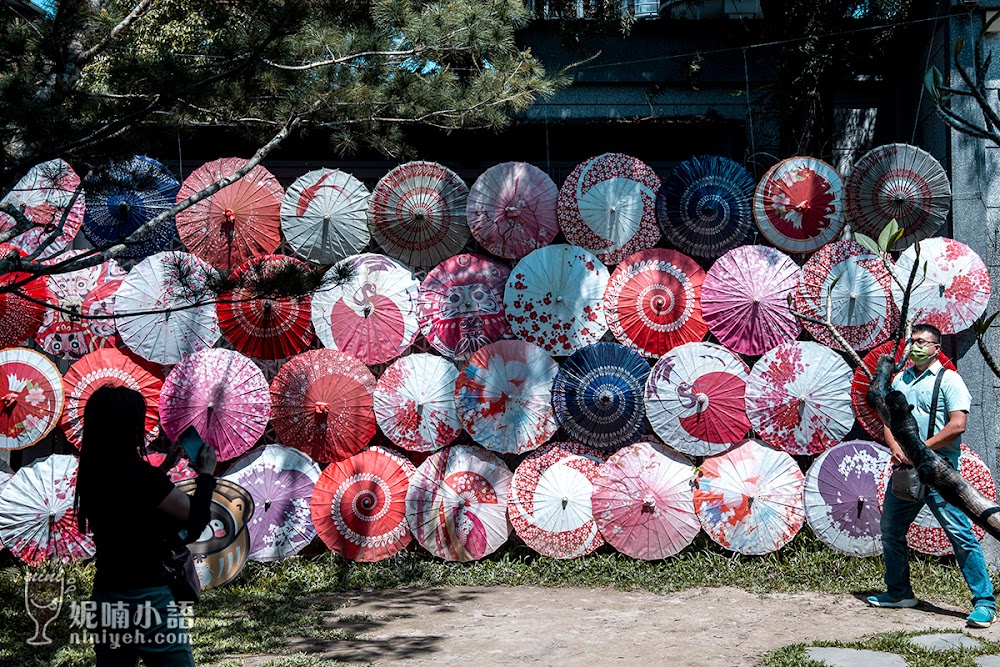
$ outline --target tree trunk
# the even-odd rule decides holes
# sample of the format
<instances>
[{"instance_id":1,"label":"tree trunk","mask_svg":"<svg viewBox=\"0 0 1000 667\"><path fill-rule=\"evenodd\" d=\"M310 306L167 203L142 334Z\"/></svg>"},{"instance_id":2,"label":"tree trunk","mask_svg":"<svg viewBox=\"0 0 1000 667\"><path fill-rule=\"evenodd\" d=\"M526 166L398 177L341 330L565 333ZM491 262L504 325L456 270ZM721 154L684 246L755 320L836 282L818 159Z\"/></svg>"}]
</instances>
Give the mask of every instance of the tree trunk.
<instances>
[{"instance_id":1,"label":"tree trunk","mask_svg":"<svg viewBox=\"0 0 1000 667\"><path fill-rule=\"evenodd\" d=\"M995 538L1000 539L1000 509L995 500L983 495L963 478L946 460L928 447L920 436L915 418L911 414L912 409L901 392L891 389L891 382L896 370L893 357L889 355L882 355L877 363L875 375L866 396L866 401L889 427L895 439L914 466L921 481L938 492L945 500L965 513L974 522Z\"/></svg>"}]
</instances>

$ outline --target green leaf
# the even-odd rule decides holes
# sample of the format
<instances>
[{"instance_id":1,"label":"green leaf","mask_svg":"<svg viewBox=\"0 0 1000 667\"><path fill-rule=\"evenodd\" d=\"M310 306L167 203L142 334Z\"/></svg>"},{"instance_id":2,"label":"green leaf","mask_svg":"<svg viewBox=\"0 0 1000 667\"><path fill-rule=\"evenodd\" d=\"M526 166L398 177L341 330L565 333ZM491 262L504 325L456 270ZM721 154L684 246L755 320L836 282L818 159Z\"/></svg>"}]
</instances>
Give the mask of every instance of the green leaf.
<instances>
[{"instance_id":1,"label":"green leaf","mask_svg":"<svg viewBox=\"0 0 1000 667\"><path fill-rule=\"evenodd\" d=\"M892 219L883 229L879 235L878 242L879 248L884 252L888 252L890 245L890 241L893 235L899 230L899 226L896 220Z\"/></svg>"},{"instance_id":2,"label":"green leaf","mask_svg":"<svg viewBox=\"0 0 1000 667\"><path fill-rule=\"evenodd\" d=\"M847 272L847 268L843 269L831 283L828 289L829 292L832 292L836 285L839 281L845 274Z\"/></svg>"},{"instance_id":3,"label":"green leaf","mask_svg":"<svg viewBox=\"0 0 1000 667\"><path fill-rule=\"evenodd\" d=\"M892 250L895 245L901 240L905 233L905 228L900 228L892 236L889 240L887 251Z\"/></svg>"},{"instance_id":4,"label":"green leaf","mask_svg":"<svg viewBox=\"0 0 1000 667\"><path fill-rule=\"evenodd\" d=\"M954 52L956 56L959 55L964 48L964 38L956 38L954 45Z\"/></svg>"},{"instance_id":5,"label":"green leaf","mask_svg":"<svg viewBox=\"0 0 1000 667\"><path fill-rule=\"evenodd\" d=\"M943 77L938 69L932 66L925 74L924 79L924 83L925 87L930 94L936 98L940 98L940 93L939 89L943 82Z\"/></svg>"},{"instance_id":6,"label":"green leaf","mask_svg":"<svg viewBox=\"0 0 1000 667\"><path fill-rule=\"evenodd\" d=\"M994 321L1000 313L1000 311L997 311L987 318L985 320L981 317L975 321L973 328L978 337L985 335Z\"/></svg>"},{"instance_id":7,"label":"green leaf","mask_svg":"<svg viewBox=\"0 0 1000 667\"><path fill-rule=\"evenodd\" d=\"M878 244L875 240L868 236L859 232L854 233L855 240L867 250L878 255L881 249L880 249Z\"/></svg>"}]
</instances>

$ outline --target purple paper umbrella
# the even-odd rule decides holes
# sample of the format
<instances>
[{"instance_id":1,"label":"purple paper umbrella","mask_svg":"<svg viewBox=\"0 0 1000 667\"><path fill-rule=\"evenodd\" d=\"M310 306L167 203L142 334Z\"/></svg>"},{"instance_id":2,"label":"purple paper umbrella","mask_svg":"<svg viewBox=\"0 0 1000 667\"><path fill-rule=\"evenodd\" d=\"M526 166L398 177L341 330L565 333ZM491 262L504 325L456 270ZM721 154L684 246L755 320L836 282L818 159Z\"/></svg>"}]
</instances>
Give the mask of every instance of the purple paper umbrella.
<instances>
[{"instance_id":1,"label":"purple paper umbrella","mask_svg":"<svg viewBox=\"0 0 1000 667\"><path fill-rule=\"evenodd\" d=\"M806 478L804 497L807 522L820 540L835 550L850 555L865 557L882 553L878 492L879 476L889 463L890 455L888 449L873 442L854 440L839 444L820 455L809 468Z\"/></svg>"},{"instance_id":2,"label":"purple paper umbrella","mask_svg":"<svg viewBox=\"0 0 1000 667\"><path fill-rule=\"evenodd\" d=\"M250 540L250 559L264 562L281 560L294 555L310 543L317 534L311 520L310 501L314 486L320 475L320 468L312 459L297 449L280 445L268 445L253 449L237 459L224 477L246 489L253 498L255 511L248 525Z\"/></svg>"}]
</instances>

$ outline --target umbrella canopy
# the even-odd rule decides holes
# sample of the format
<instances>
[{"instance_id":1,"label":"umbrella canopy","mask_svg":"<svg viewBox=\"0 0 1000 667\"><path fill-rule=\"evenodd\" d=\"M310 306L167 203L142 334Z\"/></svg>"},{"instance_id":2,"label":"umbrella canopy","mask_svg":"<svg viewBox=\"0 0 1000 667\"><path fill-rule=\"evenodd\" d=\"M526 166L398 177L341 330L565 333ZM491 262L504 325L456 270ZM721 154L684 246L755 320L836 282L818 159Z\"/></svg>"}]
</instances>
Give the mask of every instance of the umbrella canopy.
<instances>
[{"instance_id":1,"label":"umbrella canopy","mask_svg":"<svg viewBox=\"0 0 1000 667\"><path fill-rule=\"evenodd\" d=\"M937 519L925 504L917 515L906 534L908 547L922 553L934 556L948 556L954 553L951 543ZM959 460L959 472L963 478L985 496L991 499L996 499L996 489L990 469L976 453L963 444ZM890 481L892 469L891 463L884 466L879 479L878 498L879 509L882 509ZM972 529L976 539L982 540L985 535L985 530L973 523Z\"/></svg>"},{"instance_id":2,"label":"umbrella canopy","mask_svg":"<svg viewBox=\"0 0 1000 667\"><path fill-rule=\"evenodd\" d=\"M130 271L115 294L114 301L115 324L124 343L134 352L147 360L166 365L176 364L186 355L213 346L220 336L214 297L208 287L214 270L192 254L180 252L165 252L153 255L143 260Z\"/></svg>"},{"instance_id":3,"label":"umbrella canopy","mask_svg":"<svg viewBox=\"0 0 1000 667\"><path fill-rule=\"evenodd\" d=\"M878 502L878 490L881 473L890 462L891 454L885 447L869 442L856 440L842 443L821 454L809 467L805 480L804 503L807 522L818 538L836 551L854 556L864 557L879 555L882 550L880 522L881 512Z\"/></svg>"},{"instance_id":4,"label":"umbrella canopy","mask_svg":"<svg viewBox=\"0 0 1000 667\"><path fill-rule=\"evenodd\" d=\"M747 415L753 428L763 441L788 453L799 455L821 453L841 440L853 426L854 416L850 403L851 370L843 358L831 349L817 343L792 341L780 345L767 353L754 364L747 384L745 402Z\"/></svg>"},{"instance_id":5,"label":"umbrella canopy","mask_svg":"<svg viewBox=\"0 0 1000 667\"><path fill-rule=\"evenodd\" d=\"M163 384L159 399L160 420L165 434L169 440L174 441L190 426L194 426L205 442L214 448L219 462L237 457L255 444L263 434L269 418L271 403L267 382L261 370L248 358L238 352L222 349L209 349L197 352L185 358L172 369Z\"/></svg>"},{"instance_id":6,"label":"umbrella canopy","mask_svg":"<svg viewBox=\"0 0 1000 667\"><path fill-rule=\"evenodd\" d=\"M920 263L909 303L909 314L916 322L934 325L944 334L957 333L971 326L984 312L990 299L991 289L989 272L981 258L968 246L952 239L937 237L920 241ZM897 277L906 285L917 257L915 246L911 246L901 254L896 264ZM903 292L894 282L892 288L894 299L901 304L903 299Z\"/></svg>"},{"instance_id":7,"label":"umbrella canopy","mask_svg":"<svg viewBox=\"0 0 1000 667\"><path fill-rule=\"evenodd\" d=\"M248 559L250 539L247 525L255 510L253 500L248 491L229 480L217 479L210 508L210 522L196 541L187 546L192 554L202 589L215 588L229 582L239 574ZM192 478L175 483L177 488L191 496L195 491L196 483Z\"/></svg>"},{"instance_id":8,"label":"umbrella canopy","mask_svg":"<svg viewBox=\"0 0 1000 667\"><path fill-rule=\"evenodd\" d=\"M165 471L170 481L175 483L185 479L189 479L196 478L198 474L195 470L191 468L187 459L182 456L174 466ZM151 465L158 468L162 465L166 458L166 454L158 452L147 452L144 458Z\"/></svg>"},{"instance_id":9,"label":"umbrella canopy","mask_svg":"<svg viewBox=\"0 0 1000 667\"><path fill-rule=\"evenodd\" d=\"M509 331L504 308L504 290L511 269L499 262L478 254L461 254L446 260L430 271L420 286L418 302L420 329L427 341L442 354L458 361L466 361L470 355L484 345L502 339Z\"/></svg>"},{"instance_id":10,"label":"umbrella canopy","mask_svg":"<svg viewBox=\"0 0 1000 667\"><path fill-rule=\"evenodd\" d=\"M312 319L317 335L325 347L344 351L369 365L385 363L398 356L410 346L419 328L417 312L419 284L409 269L386 256L368 253L349 257L336 265L325 274L322 285L312 296Z\"/></svg>"},{"instance_id":11,"label":"umbrella canopy","mask_svg":"<svg viewBox=\"0 0 1000 667\"><path fill-rule=\"evenodd\" d=\"M312 521L322 541L333 551L353 561L372 562L390 557L407 546L412 538L406 521L408 485L416 470L406 458L381 447L371 446L347 459L327 466L317 482L310 502Z\"/></svg>"},{"instance_id":12,"label":"umbrella canopy","mask_svg":"<svg viewBox=\"0 0 1000 667\"><path fill-rule=\"evenodd\" d=\"M701 156L692 158L676 166L662 184L657 196L656 211L659 224L664 236L669 243L698 257L715 258L732 249L749 241L755 229L753 218L752 203L755 187L755 180L744 167L727 158L715 156Z\"/></svg>"},{"instance_id":13,"label":"umbrella canopy","mask_svg":"<svg viewBox=\"0 0 1000 667\"><path fill-rule=\"evenodd\" d=\"M656 194L661 184L660 179L648 165L636 158L618 153L604 153L577 165L564 182L559 191L557 210L560 227L569 242L596 254L599 259L608 264L616 264L626 257L640 250L653 247L660 238L660 230L656 220Z\"/></svg>"},{"instance_id":14,"label":"umbrella canopy","mask_svg":"<svg viewBox=\"0 0 1000 667\"><path fill-rule=\"evenodd\" d=\"M304 263L291 257L276 255L262 255L250 259L235 270L229 278L237 287L221 294L216 308L221 331L237 350L251 357L267 359L287 358L307 349L314 339L314 333L311 318L311 299L309 293L299 296L261 295L261 285L290 274L309 272L309 267Z\"/></svg>"},{"instance_id":15,"label":"umbrella canopy","mask_svg":"<svg viewBox=\"0 0 1000 667\"><path fill-rule=\"evenodd\" d=\"M90 315L89 309L105 316L111 314L99 307L93 308L96 296L112 293L120 286L127 273L112 259L101 264L81 270L48 276L47 283L50 296L50 303L63 310L46 309L41 325L35 338L44 351L58 358L74 360L100 348L111 347L115 345L113 320L90 320L79 317ZM85 250L70 250L60 257L65 257L83 254ZM110 330L110 335L99 335L95 330L106 332ZM99 323L97 327L90 326L94 322Z\"/></svg>"},{"instance_id":16,"label":"umbrella canopy","mask_svg":"<svg viewBox=\"0 0 1000 667\"><path fill-rule=\"evenodd\" d=\"M699 520L709 537L725 548L746 555L759 555L776 551L793 539L804 523L805 513L803 502L804 476L790 454L769 448L759 441L749 439L723 454L705 459L695 480L694 502Z\"/></svg>"},{"instance_id":17,"label":"umbrella canopy","mask_svg":"<svg viewBox=\"0 0 1000 667\"><path fill-rule=\"evenodd\" d=\"M569 357L561 366L555 378L552 389L552 402L557 422L573 440L605 451L614 450L637 441L647 428L642 395L650 371L648 362L636 352L617 343L601 342L582 348Z\"/></svg>"},{"instance_id":18,"label":"umbrella canopy","mask_svg":"<svg viewBox=\"0 0 1000 667\"><path fill-rule=\"evenodd\" d=\"M826 244L803 265L799 288L795 294L795 309L815 319L825 319L828 293L831 300L831 320L848 344L855 350L869 349L889 339L898 327L900 314L892 292L892 278L882 259L853 240L845 240ZM836 349L839 345L825 326L806 321L802 324L817 341Z\"/></svg>"},{"instance_id":19,"label":"umbrella canopy","mask_svg":"<svg viewBox=\"0 0 1000 667\"><path fill-rule=\"evenodd\" d=\"M675 348L662 357L655 365L645 386L646 410L654 432L663 440L682 453L697 456L709 456L726 450L743 439L751 425L745 413L745 395L749 369L743 360L722 346L709 343L688 343Z\"/></svg>"},{"instance_id":20,"label":"umbrella canopy","mask_svg":"<svg viewBox=\"0 0 1000 667\"><path fill-rule=\"evenodd\" d=\"M24 343L37 332L45 316L46 309L43 304L53 301L54 297L47 288L47 280L43 277L32 278L32 274L14 271L0 275L0 289L24 282L20 287L0 290L0 348ZM14 253L23 257L27 254L8 244L2 244L0 248L0 256L13 258Z\"/></svg>"},{"instance_id":21,"label":"umbrella canopy","mask_svg":"<svg viewBox=\"0 0 1000 667\"><path fill-rule=\"evenodd\" d=\"M159 416L158 401L164 378L158 366L114 348L107 348L88 353L71 366L63 379L65 387L65 408L60 421L60 425L68 441L79 448L82 440L84 410L88 399L99 387L107 385L128 387L142 394L146 403L145 428L147 439L151 439L157 435L159 428Z\"/></svg>"},{"instance_id":22,"label":"umbrella canopy","mask_svg":"<svg viewBox=\"0 0 1000 667\"><path fill-rule=\"evenodd\" d=\"M709 328L701 315L701 292L705 274L704 270L690 258L676 251L657 248L632 255L623 261L610 277L604 301L609 326L616 339L647 357L658 358L672 348L683 343L703 340Z\"/></svg>"},{"instance_id":23,"label":"umbrella canopy","mask_svg":"<svg viewBox=\"0 0 1000 667\"><path fill-rule=\"evenodd\" d=\"M92 557L96 551L91 535L79 532L74 505L78 465L76 456L52 454L19 469L7 483L0 498L0 543L29 566L39 566L48 562L67 563Z\"/></svg>"},{"instance_id":24,"label":"umbrella canopy","mask_svg":"<svg viewBox=\"0 0 1000 667\"><path fill-rule=\"evenodd\" d=\"M80 178L68 163L60 159L55 159L34 166L27 173L0 202L12 205L36 225L13 238L10 243L28 254L35 253L61 226L61 231L38 257L42 260L52 258L70 245L78 233L83 223L85 208L85 198L82 192L74 198L75 193L81 188ZM16 219L0 211L0 232L5 232L16 226Z\"/></svg>"},{"instance_id":25,"label":"umbrella canopy","mask_svg":"<svg viewBox=\"0 0 1000 667\"><path fill-rule=\"evenodd\" d=\"M272 423L280 440L305 452L313 459L322 462L338 461L361 451L376 432L372 393L376 383L374 376L360 361L342 352L324 349L308 351L294 357L281 367L271 385Z\"/></svg>"},{"instance_id":26,"label":"umbrella canopy","mask_svg":"<svg viewBox=\"0 0 1000 667\"><path fill-rule=\"evenodd\" d=\"M890 221L894 220L906 231L898 247L903 247L933 235L946 220L951 204L951 188L946 172L937 160L927 152L915 146L898 143L879 146L863 155L853 167L845 185L845 201L848 220L860 231L875 238Z\"/></svg>"},{"instance_id":27,"label":"umbrella canopy","mask_svg":"<svg viewBox=\"0 0 1000 667\"><path fill-rule=\"evenodd\" d=\"M348 173L335 169L319 169L310 171L296 179L285 193L280 209L281 231L288 244L297 255L315 264L331 265L349 256L362 252L370 240L367 215L370 193L362 182Z\"/></svg>"},{"instance_id":28,"label":"umbrella canopy","mask_svg":"<svg viewBox=\"0 0 1000 667\"><path fill-rule=\"evenodd\" d=\"M552 436L557 429L552 406L551 387L559 367L541 348L525 342L512 340L493 343L475 352L460 373L455 386L455 401L460 420L474 440L490 450L502 453L523 453L538 447Z\"/></svg>"},{"instance_id":29,"label":"umbrella canopy","mask_svg":"<svg viewBox=\"0 0 1000 667\"><path fill-rule=\"evenodd\" d=\"M507 318L515 335L530 343L535 343L554 355L568 355L586 345L598 342L607 330L603 300L609 277L606 267L593 255L580 247L561 244L542 248L531 253L518 262L508 278L503 300Z\"/></svg>"},{"instance_id":30,"label":"umbrella canopy","mask_svg":"<svg viewBox=\"0 0 1000 667\"><path fill-rule=\"evenodd\" d=\"M507 162L491 166L478 178L472 187L467 200L467 219L473 237L490 253L509 259L517 259L551 243L559 231L556 205L559 192L551 178L539 168L525 162Z\"/></svg>"},{"instance_id":31,"label":"umbrella canopy","mask_svg":"<svg viewBox=\"0 0 1000 667\"><path fill-rule=\"evenodd\" d=\"M760 356L783 342L793 340L802 332L802 326L798 318L790 313L787 299L799 286L800 269L792 259L777 249L766 246L752 245L733 249L717 260L708 271L703 284L701 301L703 317L712 333L720 342L736 352L750 356Z\"/></svg>"},{"instance_id":32,"label":"umbrella canopy","mask_svg":"<svg viewBox=\"0 0 1000 667\"><path fill-rule=\"evenodd\" d=\"M458 370L451 362L432 354L413 354L399 359L387 368L378 380L374 393L374 410L377 422L386 436L395 444L407 450L429 452L450 444L462 432L456 408L454 396Z\"/></svg>"},{"instance_id":33,"label":"umbrella canopy","mask_svg":"<svg viewBox=\"0 0 1000 667\"><path fill-rule=\"evenodd\" d=\"M865 398L870 385L870 380L860 368L855 368L853 376L851 390L852 407L858 420L867 432L879 442L884 442L883 423L877 413L868 406ZM906 346L904 342L888 341L870 351L862 360L863 365L874 375L879 357L884 354L892 354L895 345L896 349L894 356L896 363L901 359ZM943 353L939 352L937 359L945 369L956 370L955 364ZM911 361L907 360L904 370L913 365Z\"/></svg>"},{"instance_id":34,"label":"umbrella canopy","mask_svg":"<svg viewBox=\"0 0 1000 667\"><path fill-rule=\"evenodd\" d=\"M437 163L418 161L403 164L389 171L376 185L369 202L369 220L374 239L386 253L410 266L433 266L461 251L468 241L470 234L466 219L468 187L456 173Z\"/></svg>"},{"instance_id":35,"label":"umbrella canopy","mask_svg":"<svg viewBox=\"0 0 1000 667\"><path fill-rule=\"evenodd\" d=\"M170 208L175 204L180 184L165 166L153 159L143 156L135 156L114 162L89 175L85 182L87 199L82 231L92 245L99 248L109 247L122 242L146 223ZM120 256L131 258L142 258L166 249L178 234L172 217L156 225L140 243L127 246Z\"/></svg>"},{"instance_id":36,"label":"umbrella canopy","mask_svg":"<svg viewBox=\"0 0 1000 667\"><path fill-rule=\"evenodd\" d=\"M264 562L282 560L296 554L309 544L317 534L310 517L310 499L321 472L319 466L299 450L274 444L252 449L236 459L223 477L245 489L252 497L255 511L247 526L250 539L249 560Z\"/></svg>"},{"instance_id":37,"label":"umbrella canopy","mask_svg":"<svg viewBox=\"0 0 1000 667\"><path fill-rule=\"evenodd\" d=\"M606 463L601 465L593 482L592 510L603 538L619 551L629 556L646 560L655 560L675 555L691 543L700 530L694 511L692 485L694 467L686 457L663 445L651 442L638 442L612 454Z\"/></svg>"},{"instance_id":38,"label":"umbrella canopy","mask_svg":"<svg viewBox=\"0 0 1000 667\"><path fill-rule=\"evenodd\" d=\"M515 470L511 484L508 505L511 523L516 533L528 547L543 555L561 559L576 558L589 554L604 543L593 514L591 498L599 466L606 460L601 453L572 442L549 443L529 455Z\"/></svg>"},{"instance_id":39,"label":"umbrella canopy","mask_svg":"<svg viewBox=\"0 0 1000 667\"><path fill-rule=\"evenodd\" d=\"M273 253L280 243L280 207L284 193L277 179L264 167L257 165L239 180L176 214L176 224L179 237L189 251L218 268L232 270L251 257ZM187 177L178 191L177 200L182 201L220 180L231 176L244 167L246 161L240 158L223 158L202 165Z\"/></svg>"},{"instance_id":40,"label":"umbrella canopy","mask_svg":"<svg viewBox=\"0 0 1000 667\"><path fill-rule=\"evenodd\" d=\"M113 258L101 265L102 269L98 277L96 286L87 293L83 300L81 308L83 316L87 318L84 323L91 336L99 338L106 338L113 339L116 345L120 346L121 340L117 328L115 318L115 305L117 291L128 274Z\"/></svg>"},{"instance_id":41,"label":"umbrella canopy","mask_svg":"<svg viewBox=\"0 0 1000 667\"><path fill-rule=\"evenodd\" d=\"M761 233L768 241L785 251L795 253L806 253L814 251L837 237L844 224L843 183L839 175L832 166L816 158L797 156L779 162L768 171L758 185L754 197L754 216Z\"/></svg>"},{"instance_id":42,"label":"umbrella canopy","mask_svg":"<svg viewBox=\"0 0 1000 667\"><path fill-rule=\"evenodd\" d=\"M0 349L0 450L22 449L38 442L54 428L64 408L64 387L62 378L56 366L44 355L27 348L15 348Z\"/></svg>"},{"instance_id":43,"label":"umbrella canopy","mask_svg":"<svg viewBox=\"0 0 1000 667\"><path fill-rule=\"evenodd\" d=\"M480 559L493 552L506 542L510 529L507 514L508 495L512 474L501 459L492 453L475 446L456 445L434 452L418 467L410 482L406 497L406 516L407 524L420 545L435 555L449 561L471 561Z\"/></svg>"}]
</instances>

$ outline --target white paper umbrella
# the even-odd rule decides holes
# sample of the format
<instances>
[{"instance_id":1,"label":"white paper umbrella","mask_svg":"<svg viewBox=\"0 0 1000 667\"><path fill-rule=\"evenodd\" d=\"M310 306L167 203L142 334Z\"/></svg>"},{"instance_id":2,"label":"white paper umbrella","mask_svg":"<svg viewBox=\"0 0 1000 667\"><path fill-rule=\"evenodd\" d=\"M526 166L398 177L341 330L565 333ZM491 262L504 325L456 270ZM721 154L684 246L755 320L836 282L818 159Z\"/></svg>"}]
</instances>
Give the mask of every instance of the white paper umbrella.
<instances>
[{"instance_id":1,"label":"white paper umbrella","mask_svg":"<svg viewBox=\"0 0 1000 667\"><path fill-rule=\"evenodd\" d=\"M370 240L367 212L370 194L363 183L348 173L334 169L317 169L302 175L286 191L280 210L282 234L293 251L306 260L323 265L332 265L348 256L362 252Z\"/></svg>"},{"instance_id":2,"label":"white paper umbrella","mask_svg":"<svg viewBox=\"0 0 1000 667\"><path fill-rule=\"evenodd\" d=\"M777 346L758 360L751 371L746 390L746 410L752 426L762 440L791 454L818 454L828 449L841 440L853 427L854 417L850 395L852 371L840 355L819 343L792 341Z\"/></svg>"},{"instance_id":3,"label":"white paper umbrella","mask_svg":"<svg viewBox=\"0 0 1000 667\"><path fill-rule=\"evenodd\" d=\"M991 289L989 272L982 260L971 248L955 240L946 238L930 238L919 242L920 255L914 287L911 293L908 315L916 322L934 325L944 334L957 333L971 326L984 312L990 299ZM896 264L897 274L902 284L906 285L916 259L916 248L912 245L902 253ZM902 304L903 291L893 282L892 289L897 303Z\"/></svg>"},{"instance_id":4,"label":"white paper umbrella","mask_svg":"<svg viewBox=\"0 0 1000 667\"><path fill-rule=\"evenodd\" d=\"M379 378L374 394L374 410L378 424L387 437L395 444L408 450L429 452L450 444L462 432L454 400L455 383L458 377L458 369L446 359L430 354L413 354L394 361Z\"/></svg>"},{"instance_id":5,"label":"white paper umbrella","mask_svg":"<svg viewBox=\"0 0 1000 667\"><path fill-rule=\"evenodd\" d=\"M504 297L505 311L512 330L521 339L538 345L553 355L567 355L587 345L598 342L607 330L603 299L609 278L608 270L594 255L579 247L561 244L542 248L531 253L518 262L508 279Z\"/></svg>"},{"instance_id":6,"label":"white paper umbrella","mask_svg":"<svg viewBox=\"0 0 1000 667\"><path fill-rule=\"evenodd\" d=\"M78 465L76 457L68 455L50 455L20 469L9 481L0 496L0 542L26 564L36 566L49 562L66 563L94 556L95 547L92 538L78 529L74 504Z\"/></svg>"},{"instance_id":7,"label":"white paper umbrella","mask_svg":"<svg viewBox=\"0 0 1000 667\"><path fill-rule=\"evenodd\" d=\"M146 258L131 270L116 293L114 306L117 328L125 344L134 352L147 360L166 365L176 364L186 355L213 346L220 336L220 331L214 303L215 295L206 287L213 268L192 254L181 252L163 252Z\"/></svg>"}]
</instances>

